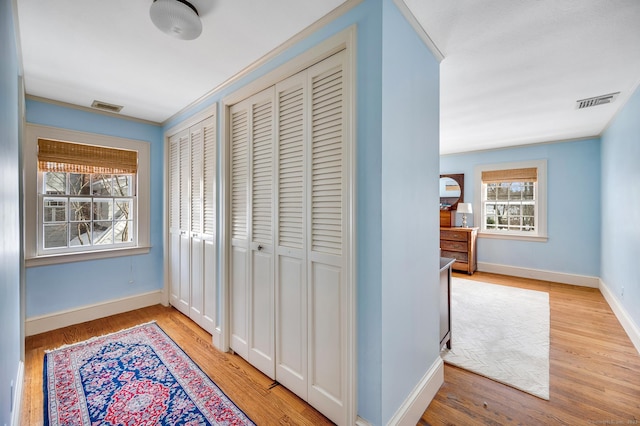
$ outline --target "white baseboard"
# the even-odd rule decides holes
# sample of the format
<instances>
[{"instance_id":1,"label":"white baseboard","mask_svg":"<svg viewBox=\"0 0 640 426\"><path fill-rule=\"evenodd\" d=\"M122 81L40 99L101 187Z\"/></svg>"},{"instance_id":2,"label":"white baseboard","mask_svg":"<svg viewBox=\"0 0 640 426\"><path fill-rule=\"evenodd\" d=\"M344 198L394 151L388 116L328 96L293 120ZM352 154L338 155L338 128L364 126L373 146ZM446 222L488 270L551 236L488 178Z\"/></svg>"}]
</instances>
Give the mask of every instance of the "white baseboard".
<instances>
[{"instance_id":1,"label":"white baseboard","mask_svg":"<svg viewBox=\"0 0 640 426\"><path fill-rule=\"evenodd\" d=\"M599 288L599 277L595 277L543 270L488 263L482 262L478 262L478 271L507 275L518 277L527 278L573 285L594 288Z\"/></svg>"},{"instance_id":2,"label":"white baseboard","mask_svg":"<svg viewBox=\"0 0 640 426\"><path fill-rule=\"evenodd\" d=\"M359 416L358 415L355 424L357 426L373 426L371 423L364 419Z\"/></svg>"},{"instance_id":3,"label":"white baseboard","mask_svg":"<svg viewBox=\"0 0 640 426\"><path fill-rule=\"evenodd\" d=\"M617 297L605 283L601 279L599 282L599 288L601 292L624 329L638 352L640 353L640 328L633 320Z\"/></svg>"},{"instance_id":4,"label":"white baseboard","mask_svg":"<svg viewBox=\"0 0 640 426\"><path fill-rule=\"evenodd\" d=\"M20 360L17 375L16 380L13 391L12 400L13 400L12 407L11 426L20 426L21 408L22 398L23 394L24 372L24 362Z\"/></svg>"},{"instance_id":5,"label":"white baseboard","mask_svg":"<svg viewBox=\"0 0 640 426\"><path fill-rule=\"evenodd\" d=\"M429 405L444 382L444 362L439 355L436 360L396 412L386 425L399 426L409 425L415 426L418 422Z\"/></svg>"},{"instance_id":6,"label":"white baseboard","mask_svg":"<svg viewBox=\"0 0 640 426\"><path fill-rule=\"evenodd\" d=\"M162 303L163 299L163 294L162 290L159 290L150 292L113 300L49 314L35 317L27 318L25 322L25 335L29 336L76 324L101 318Z\"/></svg>"}]
</instances>

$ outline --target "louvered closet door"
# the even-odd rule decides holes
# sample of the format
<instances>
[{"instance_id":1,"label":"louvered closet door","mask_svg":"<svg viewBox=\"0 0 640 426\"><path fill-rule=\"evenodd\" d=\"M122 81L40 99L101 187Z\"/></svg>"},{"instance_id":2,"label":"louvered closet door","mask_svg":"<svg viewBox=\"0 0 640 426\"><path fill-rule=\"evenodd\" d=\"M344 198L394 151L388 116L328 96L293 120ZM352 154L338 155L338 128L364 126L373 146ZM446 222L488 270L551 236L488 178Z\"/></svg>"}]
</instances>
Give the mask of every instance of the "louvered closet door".
<instances>
[{"instance_id":1,"label":"louvered closet door","mask_svg":"<svg viewBox=\"0 0 640 426\"><path fill-rule=\"evenodd\" d=\"M186 132L169 137L169 159L168 170L169 192L168 196L169 204L169 255L170 293L170 303L174 306L178 306L180 290L180 237L181 233L180 226L180 197L175 195L180 193L180 139Z\"/></svg>"},{"instance_id":2,"label":"louvered closet door","mask_svg":"<svg viewBox=\"0 0 640 426\"><path fill-rule=\"evenodd\" d=\"M310 95L309 165L307 169L307 209L308 269L309 311L308 316L309 338L308 371L309 377L308 402L335 422L341 424L347 423L346 414L347 383L345 373L347 369L347 340L346 331L347 321L346 239L347 211L346 121L346 92L343 72L345 54L341 52L308 69L308 84Z\"/></svg>"},{"instance_id":3,"label":"louvered closet door","mask_svg":"<svg viewBox=\"0 0 640 426\"><path fill-rule=\"evenodd\" d=\"M190 212L191 262L190 316L196 323L209 332L213 334L213 320L215 296L215 251L213 242L214 230L213 218L214 178L211 171L215 172L215 121L212 117L190 128L190 161L191 165Z\"/></svg>"},{"instance_id":4,"label":"louvered closet door","mask_svg":"<svg viewBox=\"0 0 640 426\"><path fill-rule=\"evenodd\" d=\"M231 348L271 378L275 378L274 339L274 296L273 281L274 277L273 256L273 145L274 141L273 88L255 95L231 108L231 167L232 265L231 293L232 307L232 335Z\"/></svg>"},{"instance_id":5,"label":"louvered closet door","mask_svg":"<svg viewBox=\"0 0 640 426\"><path fill-rule=\"evenodd\" d=\"M202 166L203 148L202 125L196 125L190 128L190 190L189 194L190 204L190 214L191 272L189 304L190 308L189 317L199 324L202 322L203 300L203 266L204 262L202 232L202 200L203 196L202 179Z\"/></svg>"},{"instance_id":6,"label":"louvered closet door","mask_svg":"<svg viewBox=\"0 0 640 426\"><path fill-rule=\"evenodd\" d=\"M230 281L230 319L231 349L244 358L248 359L248 290L249 258L248 254L249 242L248 220L249 172L249 127L250 105L249 100L233 105L230 109L230 122L229 137L230 145L231 181L230 196L231 200L230 213L231 228Z\"/></svg>"},{"instance_id":7,"label":"louvered closet door","mask_svg":"<svg viewBox=\"0 0 640 426\"><path fill-rule=\"evenodd\" d=\"M189 231L190 215L189 195L190 185L190 153L189 132L187 131L179 133L178 143L179 173L179 190L178 194L179 226L179 262L178 283L177 302L173 305L183 313L188 316L190 312L190 235Z\"/></svg>"},{"instance_id":8,"label":"louvered closet door","mask_svg":"<svg viewBox=\"0 0 640 426\"><path fill-rule=\"evenodd\" d=\"M275 344L274 313L274 258L273 254L274 224L273 200L274 194L273 156L274 144L274 90L271 88L251 97L249 130L250 128L250 198L250 275L249 298L249 362L271 378L275 378L275 365L274 348Z\"/></svg>"},{"instance_id":9,"label":"louvered closet door","mask_svg":"<svg viewBox=\"0 0 640 426\"><path fill-rule=\"evenodd\" d=\"M216 120L214 116L207 119L202 123L203 145L203 162L202 185L203 189L202 202L202 217L203 267L202 316L199 325L209 332L213 334L215 326L217 300L216 283L217 268L216 237L216 157L217 139Z\"/></svg>"},{"instance_id":10,"label":"louvered closet door","mask_svg":"<svg viewBox=\"0 0 640 426\"><path fill-rule=\"evenodd\" d=\"M189 152L189 131L185 130L169 138L169 260L170 298L171 304L184 314L189 315L191 271L189 225Z\"/></svg>"},{"instance_id":11,"label":"louvered closet door","mask_svg":"<svg viewBox=\"0 0 640 426\"><path fill-rule=\"evenodd\" d=\"M306 225L304 188L305 170L305 135L307 130L305 108L306 100L306 72L302 72L276 85L276 123L277 135L276 198L277 202L276 225L276 380L302 398L307 400L307 293L305 229Z\"/></svg>"}]
</instances>

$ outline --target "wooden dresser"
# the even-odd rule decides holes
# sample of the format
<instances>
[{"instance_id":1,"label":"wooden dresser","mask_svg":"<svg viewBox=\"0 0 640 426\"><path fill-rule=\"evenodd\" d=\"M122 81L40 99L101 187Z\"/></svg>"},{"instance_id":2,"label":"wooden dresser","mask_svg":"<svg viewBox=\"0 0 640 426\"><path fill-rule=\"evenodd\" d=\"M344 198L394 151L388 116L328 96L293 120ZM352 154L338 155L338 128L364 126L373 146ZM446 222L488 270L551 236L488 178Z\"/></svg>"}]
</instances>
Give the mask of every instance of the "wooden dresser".
<instances>
[{"instance_id":1,"label":"wooden dresser","mask_svg":"<svg viewBox=\"0 0 640 426\"><path fill-rule=\"evenodd\" d=\"M454 258L455 262L452 267L453 270L464 272L470 275L476 271L477 267L476 242L477 238L478 228L446 227L440 227L440 239L441 257Z\"/></svg>"}]
</instances>

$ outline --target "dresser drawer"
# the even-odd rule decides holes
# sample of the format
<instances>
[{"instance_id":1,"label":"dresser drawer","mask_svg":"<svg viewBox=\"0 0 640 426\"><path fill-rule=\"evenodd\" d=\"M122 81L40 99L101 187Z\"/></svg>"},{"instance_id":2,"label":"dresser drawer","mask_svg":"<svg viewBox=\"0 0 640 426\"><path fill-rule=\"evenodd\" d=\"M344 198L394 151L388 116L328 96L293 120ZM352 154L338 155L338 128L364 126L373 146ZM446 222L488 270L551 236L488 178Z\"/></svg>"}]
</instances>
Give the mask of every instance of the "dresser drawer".
<instances>
[{"instance_id":1,"label":"dresser drawer","mask_svg":"<svg viewBox=\"0 0 640 426\"><path fill-rule=\"evenodd\" d=\"M443 257L451 258L455 258L457 260L456 261L468 263L468 252L466 251L462 252L454 251L450 251L442 250L441 255Z\"/></svg>"},{"instance_id":2,"label":"dresser drawer","mask_svg":"<svg viewBox=\"0 0 640 426\"><path fill-rule=\"evenodd\" d=\"M461 251L466 252L468 251L468 244L466 240L464 241L442 240L440 242L440 248L443 250Z\"/></svg>"},{"instance_id":3,"label":"dresser drawer","mask_svg":"<svg viewBox=\"0 0 640 426\"><path fill-rule=\"evenodd\" d=\"M440 239L443 240L451 240L464 241L466 242L469 237L469 233L465 231L447 230L441 230L440 233Z\"/></svg>"}]
</instances>

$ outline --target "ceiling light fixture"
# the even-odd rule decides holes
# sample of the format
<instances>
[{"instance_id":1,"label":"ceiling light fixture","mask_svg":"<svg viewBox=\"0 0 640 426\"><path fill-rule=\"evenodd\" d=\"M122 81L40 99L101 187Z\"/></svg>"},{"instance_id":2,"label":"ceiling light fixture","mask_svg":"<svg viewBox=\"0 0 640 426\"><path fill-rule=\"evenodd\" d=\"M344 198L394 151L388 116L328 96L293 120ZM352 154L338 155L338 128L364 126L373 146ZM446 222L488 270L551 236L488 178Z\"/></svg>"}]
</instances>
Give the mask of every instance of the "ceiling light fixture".
<instances>
[{"instance_id":1,"label":"ceiling light fixture","mask_svg":"<svg viewBox=\"0 0 640 426\"><path fill-rule=\"evenodd\" d=\"M202 24L197 10L192 4L185 0L154 0L150 9L150 17L155 26L165 33L177 38L185 40L192 40L198 37L202 31Z\"/></svg>"}]
</instances>

